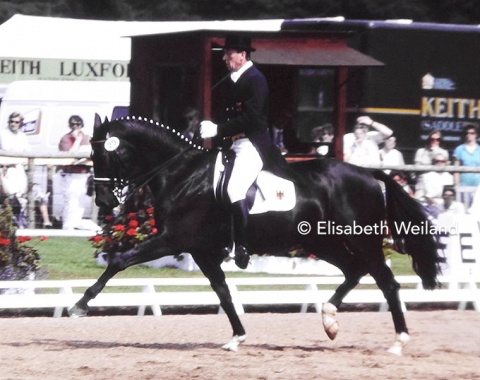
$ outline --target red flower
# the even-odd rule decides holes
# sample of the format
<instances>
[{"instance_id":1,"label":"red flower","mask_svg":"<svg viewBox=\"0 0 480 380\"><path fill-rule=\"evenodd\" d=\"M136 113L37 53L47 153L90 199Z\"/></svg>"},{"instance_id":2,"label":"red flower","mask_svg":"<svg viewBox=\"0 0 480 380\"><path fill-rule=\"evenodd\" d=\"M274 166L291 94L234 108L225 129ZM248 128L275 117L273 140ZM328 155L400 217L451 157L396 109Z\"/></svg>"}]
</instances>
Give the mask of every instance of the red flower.
<instances>
[{"instance_id":1,"label":"red flower","mask_svg":"<svg viewBox=\"0 0 480 380\"><path fill-rule=\"evenodd\" d=\"M132 212L128 214L128 219L131 220L136 219L136 213Z\"/></svg>"},{"instance_id":2,"label":"red flower","mask_svg":"<svg viewBox=\"0 0 480 380\"><path fill-rule=\"evenodd\" d=\"M47 236L41 236L40 239L40 241L46 241L48 239Z\"/></svg>"},{"instance_id":3,"label":"red flower","mask_svg":"<svg viewBox=\"0 0 480 380\"><path fill-rule=\"evenodd\" d=\"M31 240L31 237L29 236L17 236L19 237L17 239L19 243L23 243Z\"/></svg>"},{"instance_id":4,"label":"red flower","mask_svg":"<svg viewBox=\"0 0 480 380\"><path fill-rule=\"evenodd\" d=\"M128 225L130 228L134 228L138 227L139 224L137 220L130 220L128 224Z\"/></svg>"},{"instance_id":5,"label":"red flower","mask_svg":"<svg viewBox=\"0 0 480 380\"><path fill-rule=\"evenodd\" d=\"M154 225L155 227L155 220L154 219L150 219L149 221L149 225L153 227Z\"/></svg>"},{"instance_id":6,"label":"red flower","mask_svg":"<svg viewBox=\"0 0 480 380\"><path fill-rule=\"evenodd\" d=\"M120 224L118 224L114 226L114 231L125 231L125 226Z\"/></svg>"},{"instance_id":7,"label":"red flower","mask_svg":"<svg viewBox=\"0 0 480 380\"><path fill-rule=\"evenodd\" d=\"M108 215L106 216L105 217L105 221L108 222L112 222L113 220L113 215Z\"/></svg>"},{"instance_id":8,"label":"red flower","mask_svg":"<svg viewBox=\"0 0 480 380\"><path fill-rule=\"evenodd\" d=\"M146 210L147 214L151 216L152 214L153 216L153 211L154 211L153 207L148 207Z\"/></svg>"},{"instance_id":9,"label":"red flower","mask_svg":"<svg viewBox=\"0 0 480 380\"><path fill-rule=\"evenodd\" d=\"M96 243L97 243L103 240L103 237L101 235L98 235L91 237L90 240Z\"/></svg>"},{"instance_id":10,"label":"red flower","mask_svg":"<svg viewBox=\"0 0 480 380\"><path fill-rule=\"evenodd\" d=\"M5 238L0 238L0 245L8 245L10 244L10 240Z\"/></svg>"},{"instance_id":11,"label":"red flower","mask_svg":"<svg viewBox=\"0 0 480 380\"><path fill-rule=\"evenodd\" d=\"M137 233L135 229L131 228L127 230L126 234L130 236L136 236Z\"/></svg>"},{"instance_id":12,"label":"red flower","mask_svg":"<svg viewBox=\"0 0 480 380\"><path fill-rule=\"evenodd\" d=\"M151 234L152 233L153 234L157 234L158 232L157 228L152 228Z\"/></svg>"}]
</instances>

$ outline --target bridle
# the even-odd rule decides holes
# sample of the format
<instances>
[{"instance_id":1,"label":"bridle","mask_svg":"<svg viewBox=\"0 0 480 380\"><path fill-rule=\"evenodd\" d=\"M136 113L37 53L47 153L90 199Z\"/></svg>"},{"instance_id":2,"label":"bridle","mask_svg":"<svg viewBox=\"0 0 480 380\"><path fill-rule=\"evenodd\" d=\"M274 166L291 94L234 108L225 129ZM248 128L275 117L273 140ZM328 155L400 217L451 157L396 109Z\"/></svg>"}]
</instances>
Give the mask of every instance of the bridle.
<instances>
[{"instance_id":1,"label":"bridle","mask_svg":"<svg viewBox=\"0 0 480 380\"><path fill-rule=\"evenodd\" d=\"M137 190L144 187L159 174L160 174L179 157L195 146L190 145L163 163L153 168L148 171L128 180L121 178L120 173L113 177L99 177L93 176L94 185L101 185L110 184L112 192L116 198L119 204L123 204L134 195ZM126 166L122 161L116 150L110 151L105 150L111 159L112 162L117 162L121 165ZM107 139L101 140L91 140L90 143L93 144L105 143Z\"/></svg>"}]
</instances>

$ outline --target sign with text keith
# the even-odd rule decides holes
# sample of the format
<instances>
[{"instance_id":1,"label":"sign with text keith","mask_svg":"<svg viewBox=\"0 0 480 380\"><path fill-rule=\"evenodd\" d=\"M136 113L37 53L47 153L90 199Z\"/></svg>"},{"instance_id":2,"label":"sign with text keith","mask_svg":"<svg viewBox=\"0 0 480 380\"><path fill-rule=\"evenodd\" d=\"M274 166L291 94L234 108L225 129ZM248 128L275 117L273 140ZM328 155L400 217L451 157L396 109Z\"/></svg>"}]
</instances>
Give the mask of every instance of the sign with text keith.
<instances>
[{"instance_id":1,"label":"sign with text keith","mask_svg":"<svg viewBox=\"0 0 480 380\"><path fill-rule=\"evenodd\" d=\"M473 124L478 126L480 122L480 99L472 97L465 96L459 83L452 78L441 78L435 77L430 73L426 73L422 79L421 118L421 123L422 139L426 139L429 132L436 130L443 132L443 142L447 144L450 143L461 144L461 133L465 124Z\"/></svg>"},{"instance_id":2,"label":"sign with text keith","mask_svg":"<svg viewBox=\"0 0 480 380\"><path fill-rule=\"evenodd\" d=\"M93 81L129 81L128 72L129 61L97 61L75 60L49 59L8 58L7 58L0 58L0 82L5 83L21 80L70 80Z\"/></svg>"}]
</instances>

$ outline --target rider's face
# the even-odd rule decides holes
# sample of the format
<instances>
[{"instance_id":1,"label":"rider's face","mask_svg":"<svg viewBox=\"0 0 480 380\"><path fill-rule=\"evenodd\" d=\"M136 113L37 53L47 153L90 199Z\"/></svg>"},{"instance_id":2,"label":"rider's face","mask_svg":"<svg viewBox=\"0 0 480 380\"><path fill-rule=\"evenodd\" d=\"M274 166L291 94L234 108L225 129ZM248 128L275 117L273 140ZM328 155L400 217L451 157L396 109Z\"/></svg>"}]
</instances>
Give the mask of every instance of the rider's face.
<instances>
[{"instance_id":1,"label":"rider's face","mask_svg":"<svg viewBox=\"0 0 480 380\"><path fill-rule=\"evenodd\" d=\"M242 51L243 52L238 52L235 50L228 49L230 50L225 50L223 57L223 59L225 62L228 70L233 71L235 71L239 69L245 64L246 60L246 52Z\"/></svg>"}]
</instances>

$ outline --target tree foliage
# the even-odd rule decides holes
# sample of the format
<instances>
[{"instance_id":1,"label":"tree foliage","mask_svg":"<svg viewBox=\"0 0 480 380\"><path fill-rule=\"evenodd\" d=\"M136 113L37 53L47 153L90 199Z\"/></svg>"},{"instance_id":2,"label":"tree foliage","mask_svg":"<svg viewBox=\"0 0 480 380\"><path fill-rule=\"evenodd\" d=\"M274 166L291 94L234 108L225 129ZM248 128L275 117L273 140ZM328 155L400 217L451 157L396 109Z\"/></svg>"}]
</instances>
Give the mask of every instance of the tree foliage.
<instances>
[{"instance_id":1,"label":"tree foliage","mask_svg":"<svg viewBox=\"0 0 480 380\"><path fill-rule=\"evenodd\" d=\"M0 3L0 23L18 13L29 15L66 17L87 19L157 21L190 20L258 19L279 18L310 18L343 16L348 19L382 20L389 19L411 19L418 22L429 22L475 24L480 23L480 8L477 0L451 0L447 1L433 0L267 0L203 0L165 0L161 1L141 0L77 0L73 1L53 0L5 0Z\"/></svg>"}]
</instances>

